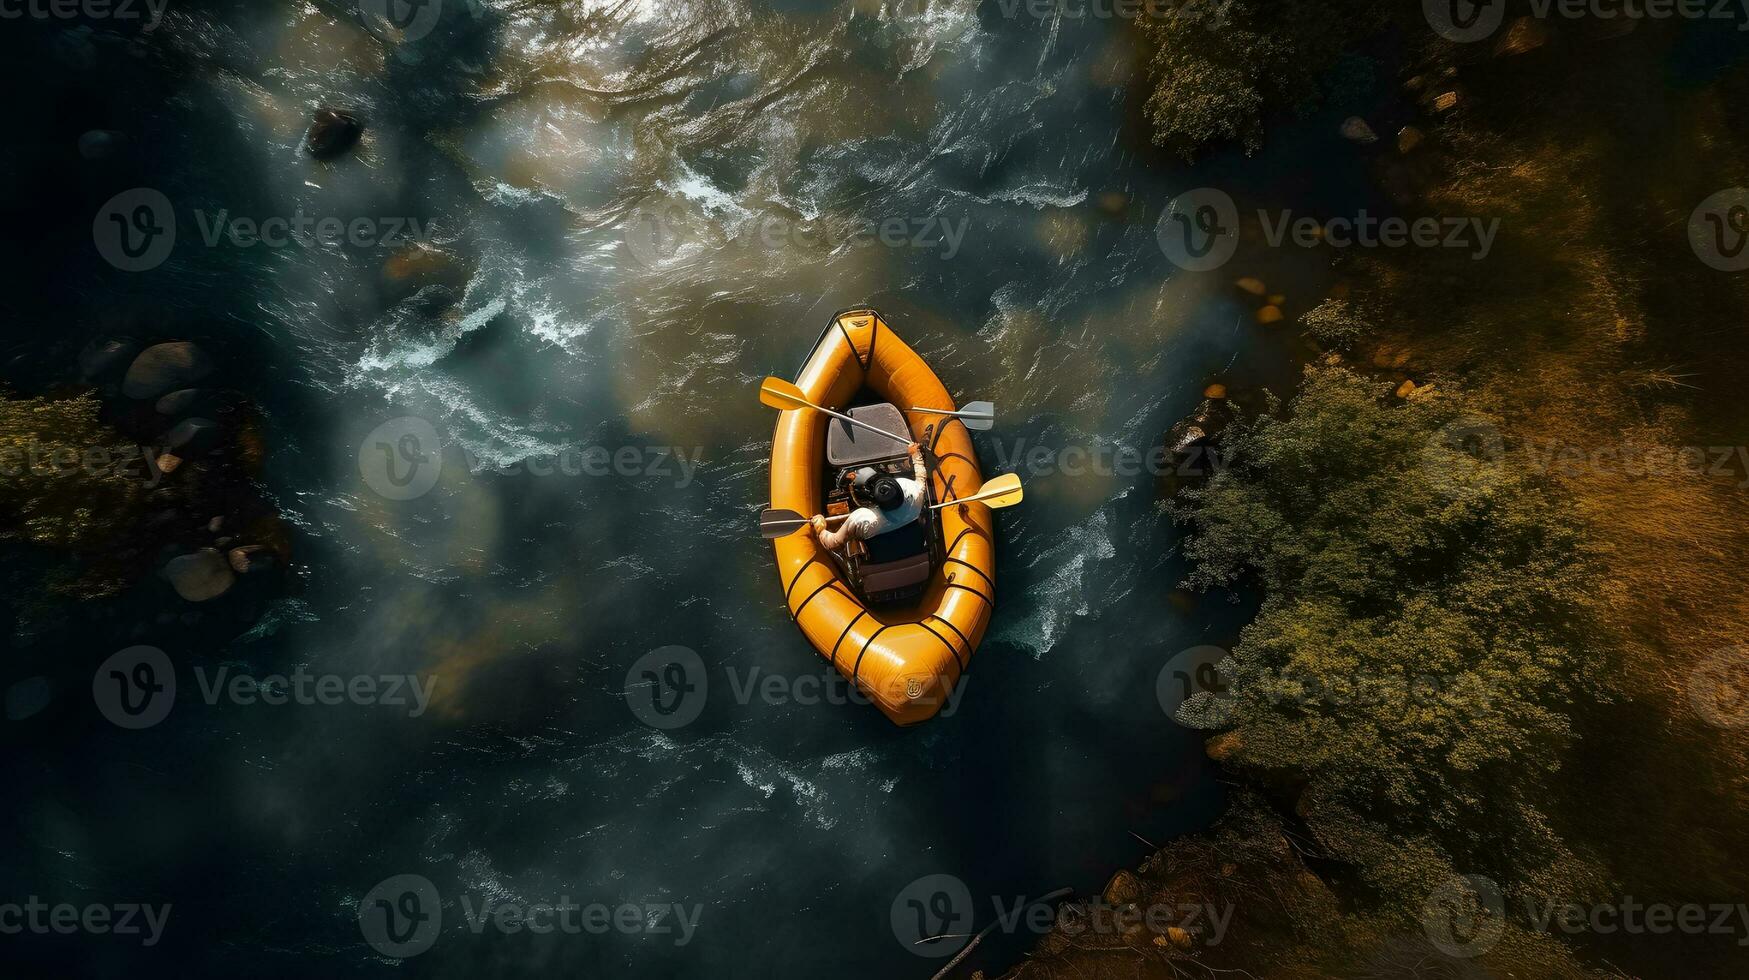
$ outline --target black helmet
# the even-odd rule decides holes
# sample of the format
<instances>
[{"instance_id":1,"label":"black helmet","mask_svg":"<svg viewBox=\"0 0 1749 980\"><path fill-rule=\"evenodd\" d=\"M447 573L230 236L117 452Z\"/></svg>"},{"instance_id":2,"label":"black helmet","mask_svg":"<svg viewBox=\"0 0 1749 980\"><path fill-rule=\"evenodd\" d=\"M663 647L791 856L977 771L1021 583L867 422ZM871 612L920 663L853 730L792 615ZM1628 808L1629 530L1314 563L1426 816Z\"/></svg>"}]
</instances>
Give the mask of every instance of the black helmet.
<instances>
[{"instance_id":1,"label":"black helmet","mask_svg":"<svg viewBox=\"0 0 1749 980\"><path fill-rule=\"evenodd\" d=\"M904 501L904 495L897 479L890 475L882 474L874 477L868 481L866 489L869 496L877 507L884 511L891 511L901 506Z\"/></svg>"}]
</instances>

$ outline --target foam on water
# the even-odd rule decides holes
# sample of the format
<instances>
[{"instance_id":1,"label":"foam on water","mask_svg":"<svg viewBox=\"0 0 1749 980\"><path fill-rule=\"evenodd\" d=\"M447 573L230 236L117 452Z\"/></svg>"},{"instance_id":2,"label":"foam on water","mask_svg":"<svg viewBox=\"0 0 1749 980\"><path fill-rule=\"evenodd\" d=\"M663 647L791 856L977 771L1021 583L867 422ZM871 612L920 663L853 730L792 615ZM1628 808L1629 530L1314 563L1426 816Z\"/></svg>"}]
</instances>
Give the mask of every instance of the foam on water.
<instances>
[{"instance_id":1,"label":"foam on water","mask_svg":"<svg viewBox=\"0 0 1749 980\"><path fill-rule=\"evenodd\" d=\"M1034 597L1026 612L1005 610L993 635L998 640L1028 649L1036 660L1053 650L1079 617L1097 616L1093 600L1100 598L1094 577L1102 564L1118 555L1112 538L1108 513L1103 508L1081 523L1068 528L1025 566L1029 569L1046 569L1041 581L1029 591Z\"/></svg>"}]
</instances>

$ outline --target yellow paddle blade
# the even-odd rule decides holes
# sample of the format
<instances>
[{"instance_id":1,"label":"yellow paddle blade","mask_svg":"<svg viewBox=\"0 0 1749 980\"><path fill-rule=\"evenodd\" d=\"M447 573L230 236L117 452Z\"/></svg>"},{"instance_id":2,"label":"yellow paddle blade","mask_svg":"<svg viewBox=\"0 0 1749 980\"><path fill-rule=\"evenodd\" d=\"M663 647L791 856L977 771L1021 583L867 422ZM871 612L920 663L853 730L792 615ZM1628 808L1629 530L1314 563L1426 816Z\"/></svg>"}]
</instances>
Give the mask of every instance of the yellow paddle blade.
<instances>
[{"instance_id":1,"label":"yellow paddle blade","mask_svg":"<svg viewBox=\"0 0 1749 980\"><path fill-rule=\"evenodd\" d=\"M761 384L760 397L762 404L775 409L786 410L814 407L797 386L774 376L765 378Z\"/></svg>"},{"instance_id":2,"label":"yellow paddle blade","mask_svg":"<svg viewBox=\"0 0 1749 980\"><path fill-rule=\"evenodd\" d=\"M1000 509L1013 506L1022 502L1024 495L1022 484L1017 474L1010 473L997 476L985 482L978 492L967 497L937 505L938 508L960 503L979 502L993 509Z\"/></svg>"}]
</instances>

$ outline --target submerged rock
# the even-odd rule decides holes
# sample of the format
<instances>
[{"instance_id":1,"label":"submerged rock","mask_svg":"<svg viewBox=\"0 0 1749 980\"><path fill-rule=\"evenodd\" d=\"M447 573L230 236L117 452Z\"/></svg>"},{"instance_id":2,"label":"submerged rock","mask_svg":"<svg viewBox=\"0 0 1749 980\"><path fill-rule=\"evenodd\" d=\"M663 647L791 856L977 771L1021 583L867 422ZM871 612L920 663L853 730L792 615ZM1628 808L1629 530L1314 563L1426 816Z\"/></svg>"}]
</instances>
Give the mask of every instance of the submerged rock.
<instances>
[{"instance_id":1,"label":"submerged rock","mask_svg":"<svg viewBox=\"0 0 1749 980\"><path fill-rule=\"evenodd\" d=\"M1522 54L1541 47L1547 42L1549 35L1548 27L1538 18L1530 16L1521 16L1515 20L1511 26L1501 37L1494 48L1494 56L1509 56Z\"/></svg>"},{"instance_id":2,"label":"submerged rock","mask_svg":"<svg viewBox=\"0 0 1749 980\"><path fill-rule=\"evenodd\" d=\"M1199 406L1197 410L1171 427L1165 436L1165 447L1174 459L1180 459L1199 445L1209 445L1216 441L1231 420L1232 409L1224 398L1207 397Z\"/></svg>"},{"instance_id":3,"label":"submerged rock","mask_svg":"<svg viewBox=\"0 0 1749 980\"><path fill-rule=\"evenodd\" d=\"M154 345L141 353L132 363L123 382L123 394L130 398L138 399L157 398L173 390L189 387L211 374L214 369L213 361L197 346L189 342L172 342Z\"/></svg>"},{"instance_id":4,"label":"submerged rock","mask_svg":"<svg viewBox=\"0 0 1749 980\"><path fill-rule=\"evenodd\" d=\"M362 136L363 124L356 116L341 110L330 108L322 108L317 111L305 139L305 148L309 155L320 160L329 160L339 156L352 148Z\"/></svg>"},{"instance_id":5,"label":"submerged rock","mask_svg":"<svg viewBox=\"0 0 1749 980\"><path fill-rule=\"evenodd\" d=\"M1378 142L1378 136L1371 126L1361 117L1353 116L1341 123L1340 132L1345 139L1364 144L1370 144Z\"/></svg>"},{"instance_id":6,"label":"submerged rock","mask_svg":"<svg viewBox=\"0 0 1749 980\"><path fill-rule=\"evenodd\" d=\"M4 698L4 712L7 721L23 721L38 714L52 702L54 693L53 686L47 678L39 676L21 680L13 684L6 690Z\"/></svg>"},{"instance_id":7,"label":"submerged rock","mask_svg":"<svg viewBox=\"0 0 1749 980\"><path fill-rule=\"evenodd\" d=\"M166 435L166 448L172 453L184 459L198 456L212 449L219 442L220 430L217 423L205 418L191 418L178 424Z\"/></svg>"},{"instance_id":8,"label":"submerged rock","mask_svg":"<svg viewBox=\"0 0 1749 980\"><path fill-rule=\"evenodd\" d=\"M1139 901L1143 896L1143 889L1140 880L1128 870L1119 870L1112 877L1104 889L1103 896L1106 903L1116 906L1125 905Z\"/></svg>"},{"instance_id":9,"label":"submerged rock","mask_svg":"<svg viewBox=\"0 0 1749 980\"><path fill-rule=\"evenodd\" d=\"M1243 740L1241 735L1235 731L1220 734L1205 741L1205 753L1211 760L1222 762L1232 759L1243 747Z\"/></svg>"},{"instance_id":10,"label":"submerged rock","mask_svg":"<svg viewBox=\"0 0 1749 980\"><path fill-rule=\"evenodd\" d=\"M81 380L94 383L118 374L130 363L139 347L131 340L106 338L93 341L84 348L78 356Z\"/></svg>"},{"instance_id":11,"label":"submerged rock","mask_svg":"<svg viewBox=\"0 0 1749 980\"><path fill-rule=\"evenodd\" d=\"M165 574L178 595L191 602L203 602L219 597L229 590L235 581L235 575L231 567L216 549L204 548L194 553L173 559L166 565Z\"/></svg>"},{"instance_id":12,"label":"submerged rock","mask_svg":"<svg viewBox=\"0 0 1749 980\"><path fill-rule=\"evenodd\" d=\"M174 417L181 417L198 413L206 413L215 407L216 400L211 390L195 388L184 388L166 394L156 402L155 409L159 414Z\"/></svg>"},{"instance_id":13,"label":"submerged rock","mask_svg":"<svg viewBox=\"0 0 1749 980\"><path fill-rule=\"evenodd\" d=\"M270 549L261 545L249 545L231 549L227 556L230 567L238 574L247 574L272 570L276 564L276 557Z\"/></svg>"},{"instance_id":14,"label":"submerged rock","mask_svg":"<svg viewBox=\"0 0 1749 980\"><path fill-rule=\"evenodd\" d=\"M123 133L113 130L90 130L80 136L77 143L79 153L84 160L97 161L108 159L119 153L126 146L126 138Z\"/></svg>"},{"instance_id":15,"label":"submerged rock","mask_svg":"<svg viewBox=\"0 0 1749 980\"><path fill-rule=\"evenodd\" d=\"M415 243L391 256L383 265L380 275L384 291L391 302L399 302L428 287L441 287L456 294L464 291L470 275L465 263L457 256L441 248L423 243Z\"/></svg>"}]
</instances>

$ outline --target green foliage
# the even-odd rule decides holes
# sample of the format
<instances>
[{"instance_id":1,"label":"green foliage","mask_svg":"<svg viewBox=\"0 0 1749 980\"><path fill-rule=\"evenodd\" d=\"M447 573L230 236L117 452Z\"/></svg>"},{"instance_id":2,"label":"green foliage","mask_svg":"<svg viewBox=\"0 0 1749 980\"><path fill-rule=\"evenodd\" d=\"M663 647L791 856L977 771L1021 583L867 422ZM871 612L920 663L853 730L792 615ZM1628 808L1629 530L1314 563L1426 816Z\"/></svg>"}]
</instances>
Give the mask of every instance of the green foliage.
<instances>
[{"instance_id":1,"label":"green foliage","mask_svg":"<svg viewBox=\"0 0 1749 980\"><path fill-rule=\"evenodd\" d=\"M1222 669L1227 692L1195 695L1179 714L1187 724L1234 730L1232 763L1260 774L1290 774L1301 791L1297 806L1323 848L1355 866L1378 891L1412 907L1452 873L1489 875L1516 894L1574 896L1598 886L1596 875L1569 853L1540 807L1572 731L1567 712L1576 701L1596 694L1595 576L1589 552L1570 512L1488 446L1490 427L1451 395L1390 401L1384 386L1339 366L1313 366L1287 417L1262 416L1228 431L1229 467L1173 510L1190 527L1185 552L1196 564L1189 583L1202 588L1254 581L1265 589L1264 605Z\"/></svg>"},{"instance_id":2,"label":"green foliage","mask_svg":"<svg viewBox=\"0 0 1749 980\"><path fill-rule=\"evenodd\" d=\"M148 491L161 476L147 461L145 448L124 442L118 433L99 422L97 400L86 397L71 399L0 399L0 543L32 546L94 558L92 568L107 566L105 551L113 547L119 535L143 518ZM104 594L116 585L110 572L68 576L64 571L53 575L57 591L81 595Z\"/></svg>"},{"instance_id":3,"label":"green foliage","mask_svg":"<svg viewBox=\"0 0 1749 980\"><path fill-rule=\"evenodd\" d=\"M1284 0L1266 5L1258 0L1190 0L1173 15L1138 21L1145 43L1151 50L1147 73L1154 88L1143 106L1157 143L1189 159L1209 143L1238 142L1249 154L1262 147L1264 113L1277 108L1303 109L1332 99L1349 100L1369 86L1373 68L1365 59L1340 53L1382 25L1381 5L1374 0Z\"/></svg>"},{"instance_id":4,"label":"green foliage","mask_svg":"<svg viewBox=\"0 0 1749 980\"><path fill-rule=\"evenodd\" d=\"M1350 351L1359 341L1372 332L1373 327L1347 300L1327 298L1318 306L1304 314L1301 321L1307 332L1317 343L1329 350Z\"/></svg>"}]
</instances>

